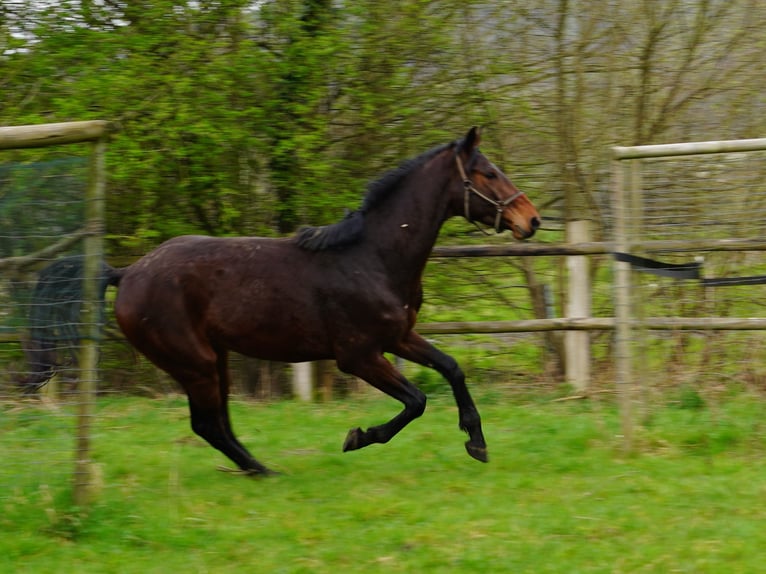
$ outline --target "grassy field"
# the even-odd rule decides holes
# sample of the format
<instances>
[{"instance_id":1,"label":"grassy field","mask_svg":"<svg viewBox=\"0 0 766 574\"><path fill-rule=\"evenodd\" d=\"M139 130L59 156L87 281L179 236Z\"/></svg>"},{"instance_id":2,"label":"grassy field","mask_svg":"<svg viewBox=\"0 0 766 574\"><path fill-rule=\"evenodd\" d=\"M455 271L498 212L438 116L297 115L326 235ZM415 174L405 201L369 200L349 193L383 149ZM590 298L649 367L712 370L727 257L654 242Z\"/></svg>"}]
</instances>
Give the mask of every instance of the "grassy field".
<instances>
[{"instance_id":1,"label":"grassy field","mask_svg":"<svg viewBox=\"0 0 766 574\"><path fill-rule=\"evenodd\" d=\"M241 439L261 461L284 473L277 478L253 479L216 471L229 462L190 433L184 399L107 398L100 400L94 439L101 485L97 501L87 514L68 504L69 467L48 471L42 463L21 476L0 475L0 571L20 573L299 572L551 572L763 572L766 543L766 447L763 425L766 401L741 392L708 406L704 401L676 400L656 410L648 424L637 431L635 454L622 454L618 413L610 401L560 401L529 399L486 388L475 393L484 418L491 459L487 466L470 459L463 450L463 435L456 428L456 411L448 395L431 400L425 415L388 444L343 454L340 447L348 427L380 423L399 408L392 400L367 393L329 405L233 403L233 421ZM71 448L71 430L30 415L36 406L0 410L3 460L34 455L41 424L53 443Z\"/></svg>"}]
</instances>

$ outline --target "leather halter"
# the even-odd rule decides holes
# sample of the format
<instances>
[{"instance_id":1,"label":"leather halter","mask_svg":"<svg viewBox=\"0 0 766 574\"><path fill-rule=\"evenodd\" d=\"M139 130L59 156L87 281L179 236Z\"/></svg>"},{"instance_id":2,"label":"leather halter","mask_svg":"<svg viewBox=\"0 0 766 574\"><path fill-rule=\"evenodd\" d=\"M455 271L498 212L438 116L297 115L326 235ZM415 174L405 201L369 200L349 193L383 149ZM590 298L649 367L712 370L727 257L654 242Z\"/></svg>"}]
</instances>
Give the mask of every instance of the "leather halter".
<instances>
[{"instance_id":1,"label":"leather halter","mask_svg":"<svg viewBox=\"0 0 766 574\"><path fill-rule=\"evenodd\" d=\"M507 206L524 194L523 192L519 191L507 198L501 201L488 197L475 188L473 184L466 174L461 160L457 152L455 156L457 167L464 186L464 215L466 219L474 224L484 235L490 235L480 227L477 222L471 219L469 203L471 192L492 205L496 208L496 215L494 228L497 234L502 233L500 228L502 213Z\"/></svg>"}]
</instances>

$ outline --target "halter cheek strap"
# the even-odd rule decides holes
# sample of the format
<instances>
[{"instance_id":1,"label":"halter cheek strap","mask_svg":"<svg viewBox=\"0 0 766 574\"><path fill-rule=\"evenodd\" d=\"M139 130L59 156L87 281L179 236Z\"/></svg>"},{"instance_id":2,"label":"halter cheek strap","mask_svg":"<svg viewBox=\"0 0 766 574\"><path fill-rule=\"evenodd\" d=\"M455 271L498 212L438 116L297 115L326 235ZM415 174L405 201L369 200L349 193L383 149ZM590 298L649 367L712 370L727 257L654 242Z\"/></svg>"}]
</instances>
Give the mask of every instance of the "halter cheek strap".
<instances>
[{"instance_id":1,"label":"halter cheek strap","mask_svg":"<svg viewBox=\"0 0 766 574\"><path fill-rule=\"evenodd\" d=\"M475 188L473 184L466 174L461 159L456 152L455 157L459 174L463 182L464 188L464 215L467 220L472 222L484 235L490 235L480 227L477 222L471 219L470 214L470 194L472 193L491 204L496 208L496 215L494 228L498 235L501 231L500 227L502 214L505 208L521 196L524 195L522 191L518 191L509 197L501 201L488 197Z\"/></svg>"}]
</instances>

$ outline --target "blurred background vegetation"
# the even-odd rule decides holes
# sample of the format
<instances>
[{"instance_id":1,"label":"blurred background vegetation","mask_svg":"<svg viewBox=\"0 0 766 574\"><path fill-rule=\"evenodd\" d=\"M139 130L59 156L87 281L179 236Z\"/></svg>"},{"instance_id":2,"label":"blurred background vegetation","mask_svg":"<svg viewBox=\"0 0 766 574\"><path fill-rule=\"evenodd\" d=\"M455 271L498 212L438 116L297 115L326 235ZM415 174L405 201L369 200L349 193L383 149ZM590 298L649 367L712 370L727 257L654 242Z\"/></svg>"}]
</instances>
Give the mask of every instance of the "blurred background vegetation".
<instances>
[{"instance_id":1,"label":"blurred background vegetation","mask_svg":"<svg viewBox=\"0 0 766 574\"><path fill-rule=\"evenodd\" d=\"M532 199L548 221L538 240L561 240L561 220L590 218L596 239L601 239L609 197L609 146L757 137L766 134L766 94L763 89L762 57L766 46L766 4L758 0L552 0L491 2L471 0L354 0L10 0L0 3L0 126L106 118L120 123L121 131L108 150L107 260L114 265L128 264L166 238L185 233L285 235L302 225L331 223L359 204L366 183L404 159L463 135L470 125L484 126L483 149ZM561 284L562 261L549 258L546 262L460 263L462 272L433 265L437 287L452 281L454 290L437 292L423 314L449 318L460 296L461 319L482 318L488 307L466 313L465 307L488 293L501 293L511 285L531 290L538 283ZM490 309L494 318L521 318L541 312L531 302L517 314L507 298ZM467 226L452 224L442 234L442 242L467 242ZM472 286L460 287L457 276L480 277ZM530 351L537 362L550 341Z\"/></svg>"},{"instance_id":2,"label":"blurred background vegetation","mask_svg":"<svg viewBox=\"0 0 766 574\"><path fill-rule=\"evenodd\" d=\"M319 224L340 219L345 207L356 207L366 182L407 157L461 136L474 123L485 127L484 149L549 213L564 201L565 191L573 190L568 211L597 209L608 178L608 146L762 136L766 119L761 61L766 45L766 6L758 0L639 0L437 1L239 0L11 0L0 5L0 126L102 118L120 122L122 131L109 148L109 254L116 257L140 254L161 240L181 233L236 234L285 234L304 223Z\"/></svg>"}]
</instances>

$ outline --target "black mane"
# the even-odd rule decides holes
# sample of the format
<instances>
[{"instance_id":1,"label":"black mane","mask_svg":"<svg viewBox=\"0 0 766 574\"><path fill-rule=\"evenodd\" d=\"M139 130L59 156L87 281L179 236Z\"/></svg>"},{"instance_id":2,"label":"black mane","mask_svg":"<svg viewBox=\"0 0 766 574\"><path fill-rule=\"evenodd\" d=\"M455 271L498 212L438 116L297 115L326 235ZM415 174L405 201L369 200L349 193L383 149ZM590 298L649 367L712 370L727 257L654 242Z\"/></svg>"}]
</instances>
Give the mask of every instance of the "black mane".
<instances>
[{"instance_id":1,"label":"black mane","mask_svg":"<svg viewBox=\"0 0 766 574\"><path fill-rule=\"evenodd\" d=\"M455 143L438 146L414 158L405 161L397 167L387 172L378 179L368 184L367 191L361 206L358 210L349 213L339 222L324 226L313 227L309 226L301 228L296 235L296 241L299 247L312 251L316 251L342 248L357 243L362 237L364 233L364 218L366 213L385 201L410 173Z\"/></svg>"}]
</instances>

